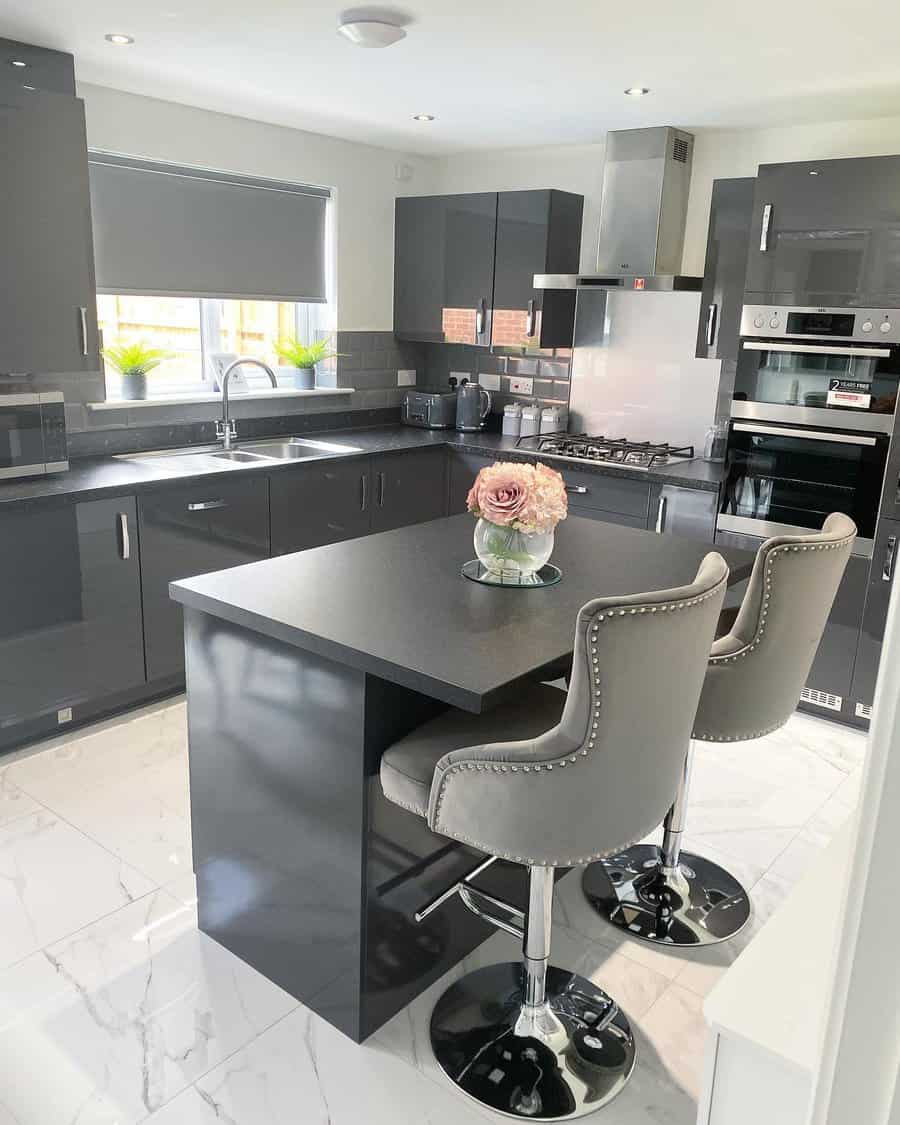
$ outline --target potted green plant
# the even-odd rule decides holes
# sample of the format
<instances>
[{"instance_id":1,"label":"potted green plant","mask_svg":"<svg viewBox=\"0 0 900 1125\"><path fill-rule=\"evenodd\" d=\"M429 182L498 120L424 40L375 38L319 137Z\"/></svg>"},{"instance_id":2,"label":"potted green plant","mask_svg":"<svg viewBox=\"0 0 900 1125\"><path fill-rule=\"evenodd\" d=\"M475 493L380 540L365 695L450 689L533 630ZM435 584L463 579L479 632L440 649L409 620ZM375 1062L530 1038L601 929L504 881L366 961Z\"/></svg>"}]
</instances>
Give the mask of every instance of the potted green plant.
<instances>
[{"instance_id":1,"label":"potted green plant","mask_svg":"<svg viewBox=\"0 0 900 1125\"><path fill-rule=\"evenodd\" d=\"M174 353L139 342L138 343L115 345L103 349L104 360L121 374L122 399L133 401L147 399L147 375L167 359L171 358Z\"/></svg>"},{"instance_id":2,"label":"potted green plant","mask_svg":"<svg viewBox=\"0 0 900 1125\"><path fill-rule=\"evenodd\" d=\"M325 360L335 357L340 354L333 350L326 339L322 339L310 345L305 345L294 339L283 339L276 344L276 351L279 357L286 361L286 366L293 376L294 386L299 389L313 389L316 384L316 365Z\"/></svg>"}]
</instances>

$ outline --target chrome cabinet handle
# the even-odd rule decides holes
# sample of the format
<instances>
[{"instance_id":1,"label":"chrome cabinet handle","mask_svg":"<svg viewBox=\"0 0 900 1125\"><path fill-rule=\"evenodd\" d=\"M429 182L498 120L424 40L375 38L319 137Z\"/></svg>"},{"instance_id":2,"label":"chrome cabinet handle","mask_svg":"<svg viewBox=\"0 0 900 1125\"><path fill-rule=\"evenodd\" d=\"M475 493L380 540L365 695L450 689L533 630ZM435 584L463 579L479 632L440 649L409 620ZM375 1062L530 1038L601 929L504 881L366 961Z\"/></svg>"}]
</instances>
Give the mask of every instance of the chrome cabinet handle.
<instances>
[{"instance_id":1,"label":"chrome cabinet handle","mask_svg":"<svg viewBox=\"0 0 900 1125\"><path fill-rule=\"evenodd\" d=\"M571 485L565 484L565 492L581 495L589 493L588 487L581 485Z\"/></svg>"},{"instance_id":2,"label":"chrome cabinet handle","mask_svg":"<svg viewBox=\"0 0 900 1125\"><path fill-rule=\"evenodd\" d=\"M667 511L668 498L662 494L659 499L655 529L656 534L662 534L665 530L665 522Z\"/></svg>"},{"instance_id":3,"label":"chrome cabinet handle","mask_svg":"<svg viewBox=\"0 0 900 1125\"><path fill-rule=\"evenodd\" d=\"M368 475L364 473L360 476L361 492L360 511L365 512L366 511L368 502Z\"/></svg>"},{"instance_id":4,"label":"chrome cabinet handle","mask_svg":"<svg viewBox=\"0 0 900 1125\"><path fill-rule=\"evenodd\" d=\"M773 205L768 202L763 209L761 235L759 248L761 252L768 252L768 241Z\"/></svg>"},{"instance_id":5,"label":"chrome cabinet handle","mask_svg":"<svg viewBox=\"0 0 900 1125\"><path fill-rule=\"evenodd\" d=\"M717 316L717 305L714 303L709 306L708 310L706 332L706 342L708 347L712 347L715 340Z\"/></svg>"},{"instance_id":6,"label":"chrome cabinet handle","mask_svg":"<svg viewBox=\"0 0 900 1125\"><path fill-rule=\"evenodd\" d=\"M192 512L204 511L224 508L228 503L223 499L187 503L187 511Z\"/></svg>"},{"instance_id":7,"label":"chrome cabinet handle","mask_svg":"<svg viewBox=\"0 0 900 1125\"><path fill-rule=\"evenodd\" d=\"M886 548L882 572L882 580L886 582L891 582L892 578L896 546L897 537L893 535L887 538Z\"/></svg>"},{"instance_id":8,"label":"chrome cabinet handle","mask_svg":"<svg viewBox=\"0 0 900 1125\"><path fill-rule=\"evenodd\" d=\"M475 332L476 336L480 336L484 334L485 319L486 311L486 302L484 298L481 298L476 313Z\"/></svg>"},{"instance_id":9,"label":"chrome cabinet handle","mask_svg":"<svg viewBox=\"0 0 900 1125\"><path fill-rule=\"evenodd\" d=\"M87 310L85 306L79 306L80 322L81 339L82 347L82 356L89 356L88 337Z\"/></svg>"},{"instance_id":10,"label":"chrome cabinet handle","mask_svg":"<svg viewBox=\"0 0 900 1125\"><path fill-rule=\"evenodd\" d=\"M119 538L119 553L120 557L123 561L127 561L130 557L130 538L129 531L128 516L126 512L119 512L117 515Z\"/></svg>"},{"instance_id":11,"label":"chrome cabinet handle","mask_svg":"<svg viewBox=\"0 0 900 1125\"><path fill-rule=\"evenodd\" d=\"M527 307L526 324L525 337L532 337L535 333L535 301L533 298L528 301Z\"/></svg>"},{"instance_id":12,"label":"chrome cabinet handle","mask_svg":"<svg viewBox=\"0 0 900 1125\"><path fill-rule=\"evenodd\" d=\"M378 489L377 502L379 507L383 507L385 494L385 472L378 472Z\"/></svg>"}]
</instances>

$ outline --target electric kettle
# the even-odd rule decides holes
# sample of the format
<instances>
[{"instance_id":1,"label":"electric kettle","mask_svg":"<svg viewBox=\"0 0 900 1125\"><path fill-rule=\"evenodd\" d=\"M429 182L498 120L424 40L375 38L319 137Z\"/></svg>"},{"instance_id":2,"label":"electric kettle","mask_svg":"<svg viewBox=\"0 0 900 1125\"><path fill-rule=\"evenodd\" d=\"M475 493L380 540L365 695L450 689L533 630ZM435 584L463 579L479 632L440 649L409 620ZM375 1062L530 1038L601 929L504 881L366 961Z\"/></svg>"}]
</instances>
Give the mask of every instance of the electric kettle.
<instances>
[{"instance_id":1,"label":"electric kettle","mask_svg":"<svg viewBox=\"0 0 900 1125\"><path fill-rule=\"evenodd\" d=\"M476 382L463 381L460 385L457 392L456 423L456 431L467 432L478 431L484 427L486 417L491 407L491 395Z\"/></svg>"}]
</instances>

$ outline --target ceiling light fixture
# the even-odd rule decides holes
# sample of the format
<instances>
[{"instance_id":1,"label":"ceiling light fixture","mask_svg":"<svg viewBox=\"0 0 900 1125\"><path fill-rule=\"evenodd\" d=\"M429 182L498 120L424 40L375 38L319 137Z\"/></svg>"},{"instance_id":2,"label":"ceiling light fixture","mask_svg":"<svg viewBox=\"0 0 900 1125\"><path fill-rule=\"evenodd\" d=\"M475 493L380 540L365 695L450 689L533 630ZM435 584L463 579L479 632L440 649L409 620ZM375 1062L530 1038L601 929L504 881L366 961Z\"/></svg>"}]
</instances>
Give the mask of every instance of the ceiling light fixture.
<instances>
[{"instance_id":1,"label":"ceiling light fixture","mask_svg":"<svg viewBox=\"0 0 900 1125\"><path fill-rule=\"evenodd\" d=\"M808 174L811 176L816 176L820 175L820 174L819 170L813 169L809 170Z\"/></svg>"},{"instance_id":2,"label":"ceiling light fixture","mask_svg":"<svg viewBox=\"0 0 900 1125\"><path fill-rule=\"evenodd\" d=\"M413 120L420 122L431 122L435 120L434 115L425 113L421 113L413 115Z\"/></svg>"},{"instance_id":3,"label":"ceiling light fixture","mask_svg":"<svg viewBox=\"0 0 900 1125\"><path fill-rule=\"evenodd\" d=\"M407 33L402 26L382 20L357 20L339 23L337 31L355 45L366 48L385 48L405 38Z\"/></svg>"},{"instance_id":4,"label":"ceiling light fixture","mask_svg":"<svg viewBox=\"0 0 900 1125\"><path fill-rule=\"evenodd\" d=\"M16 68L28 68L29 64L25 61L20 59L12 59L9 61L9 65Z\"/></svg>"},{"instance_id":5,"label":"ceiling light fixture","mask_svg":"<svg viewBox=\"0 0 900 1125\"><path fill-rule=\"evenodd\" d=\"M121 46L132 45L135 41L133 37L122 33L110 33L105 35L105 40L115 45Z\"/></svg>"},{"instance_id":6,"label":"ceiling light fixture","mask_svg":"<svg viewBox=\"0 0 900 1125\"><path fill-rule=\"evenodd\" d=\"M624 93L629 96L634 97L642 97L650 92L649 88L641 86L633 86L625 89Z\"/></svg>"}]
</instances>

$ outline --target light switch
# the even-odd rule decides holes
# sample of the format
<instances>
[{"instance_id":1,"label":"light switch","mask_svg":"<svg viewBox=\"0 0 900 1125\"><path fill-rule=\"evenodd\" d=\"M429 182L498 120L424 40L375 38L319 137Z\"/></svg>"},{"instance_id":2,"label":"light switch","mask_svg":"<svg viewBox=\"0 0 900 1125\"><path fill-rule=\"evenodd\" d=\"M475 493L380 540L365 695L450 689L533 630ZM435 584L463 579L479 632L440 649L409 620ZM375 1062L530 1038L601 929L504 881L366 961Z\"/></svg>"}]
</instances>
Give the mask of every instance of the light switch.
<instances>
[{"instance_id":1,"label":"light switch","mask_svg":"<svg viewBox=\"0 0 900 1125\"><path fill-rule=\"evenodd\" d=\"M530 395L533 394L533 385L534 381L532 378L516 377L509 378L509 393Z\"/></svg>"},{"instance_id":2,"label":"light switch","mask_svg":"<svg viewBox=\"0 0 900 1125\"><path fill-rule=\"evenodd\" d=\"M405 370L398 370L397 375L397 386L416 386L416 370L412 369L412 370L407 369Z\"/></svg>"},{"instance_id":3,"label":"light switch","mask_svg":"<svg viewBox=\"0 0 900 1125\"><path fill-rule=\"evenodd\" d=\"M485 390L499 392L501 389L501 380L499 374L481 373L478 378L479 383Z\"/></svg>"}]
</instances>

